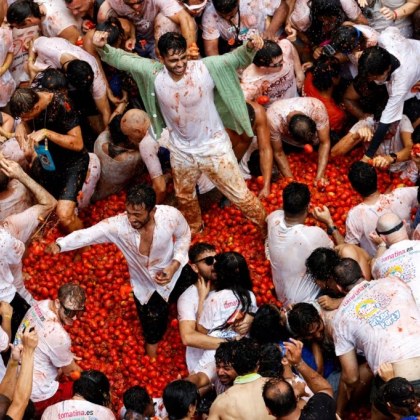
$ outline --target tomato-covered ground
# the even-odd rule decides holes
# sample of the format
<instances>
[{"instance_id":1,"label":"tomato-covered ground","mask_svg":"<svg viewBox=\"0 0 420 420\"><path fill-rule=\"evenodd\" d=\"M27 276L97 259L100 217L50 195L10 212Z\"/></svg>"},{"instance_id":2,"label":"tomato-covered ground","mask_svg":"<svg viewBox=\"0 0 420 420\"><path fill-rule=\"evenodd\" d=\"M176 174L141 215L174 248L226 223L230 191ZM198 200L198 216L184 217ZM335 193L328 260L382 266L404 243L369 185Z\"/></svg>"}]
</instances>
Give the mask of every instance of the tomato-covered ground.
<instances>
[{"instance_id":1,"label":"tomato-covered ground","mask_svg":"<svg viewBox=\"0 0 420 420\"><path fill-rule=\"evenodd\" d=\"M81 254L70 252L52 256L44 253L44 246L61 235L53 221L47 221L30 246L24 262L24 269L27 287L36 299L56 298L58 287L65 282L73 281L81 284L87 291L86 313L70 328L74 353L81 358L80 365L85 369L99 369L107 375L112 385L112 400L114 411L122 405L122 394L128 387L138 384L144 386L153 397L160 397L163 389L168 382L187 373L184 357L184 348L180 339L175 307L171 308L169 328L159 348L158 356L155 361L144 354L142 334L131 291L126 263L121 253L111 244L94 246ZM244 218L236 208L230 207L221 209L215 204L203 216L205 224L204 232L195 236L192 241L205 241L214 244L219 251L237 251L245 256L251 270L255 293L258 304L276 301L273 292L270 264L265 258L262 238L256 228ZM347 172L351 162L361 157L357 152L349 156L329 161L326 175L331 183L322 191L313 186L316 170L317 154L293 154L289 156L291 167L297 181L306 183L310 186L312 194L311 206L328 205L336 225L343 234L347 211L361 200L353 191L347 179ZM86 227L124 211L124 193L89 206L81 215ZM280 180L272 185L271 195L263 201L268 213L282 206L282 190L291 180ZM396 187L403 182L399 178L391 179L387 173L382 171L379 175L380 191ZM368 409L362 408L349 413L348 418L366 419L370 417ZM249 182L249 186L256 194L262 184L262 179L258 178ZM314 224L314 219L308 218L307 223Z\"/></svg>"}]
</instances>

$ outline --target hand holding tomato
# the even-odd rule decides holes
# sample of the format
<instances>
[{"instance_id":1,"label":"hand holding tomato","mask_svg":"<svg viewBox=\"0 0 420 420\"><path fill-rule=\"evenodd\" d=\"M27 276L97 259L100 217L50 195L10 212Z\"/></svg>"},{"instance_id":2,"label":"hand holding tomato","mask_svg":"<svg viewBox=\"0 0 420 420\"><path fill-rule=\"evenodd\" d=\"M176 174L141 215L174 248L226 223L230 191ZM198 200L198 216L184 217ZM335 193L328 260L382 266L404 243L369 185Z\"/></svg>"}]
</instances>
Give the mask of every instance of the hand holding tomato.
<instances>
[{"instance_id":1,"label":"hand holding tomato","mask_svg":"<svg viewBox=\"0 0 420 420\"><path fill-rule=\"evenodd\" d=\"M160 272L156 274L155 280L159 285L163 286L169 283L170 283L175 272L179 266L179 262L175 261L173 261L164 269Z\"/></svg>"},{"instance_id":2,"label":"hand holding tomato","mask_svg":"<svg viewBox=\"0 0 420 420\"><path fill-rule=\"evenodd\" d=\"M322 223L323 223L328 226L333 226L334 224L329 210L328 207L324 205L325 206L319 207L315 207L313 211L313 215L315 219Z\"/></svg>"},{"instance_id":3,"label":"hand holding tomato","mask_svg":"<svg viewBox=\"0 0 420 420\"><path fill-rule=\"evenodd\" d=\"M322 178L316 178L314 182L314 185L319 189L317 190L323 191L323 190L329 183L328 179L324 177L320 177Z\"/></svg>"},{"instance_id":4,"label":"hand holding tomato","mask_svg":"<svg viewBox=\"0 0 420 420\"><path fill-rule=\"evenodd\" d=\"M54 255L59 254L61 250L59 246L56 242L55 242L48 244L45 248L45 253Z\"/></svg>"},{"instance_id":5,"label":"hand holding tomato","mask_svg":"<svg viewBox=\"0 0 420 420\"><path fill-rule=\"evenodd\" d=\"M390 156L377 156L373 158L372 166L383 169L389 167L393 161L392 157Z\"/></svg>"}]
</instances>

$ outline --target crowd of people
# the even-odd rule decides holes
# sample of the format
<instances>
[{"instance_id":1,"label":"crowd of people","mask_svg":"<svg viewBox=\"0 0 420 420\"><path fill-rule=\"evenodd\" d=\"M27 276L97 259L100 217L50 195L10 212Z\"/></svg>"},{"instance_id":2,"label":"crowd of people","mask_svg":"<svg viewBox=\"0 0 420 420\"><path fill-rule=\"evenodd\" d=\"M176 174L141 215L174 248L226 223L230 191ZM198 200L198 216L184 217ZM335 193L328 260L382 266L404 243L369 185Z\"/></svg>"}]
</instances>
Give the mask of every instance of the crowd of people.
<instances>
[{"instance_id":1,"label":"crowd of people","mask_svg":"<svg viewBox=\"0 0 420 420\"><path fill-rule=\"evenodd\" d=\"M377 169L389 171L393 176L419 183L420 157L420 0L0 0L0 352L0 419L147 419L156 416L170 420L204 418L212 420L337 419L363 398L371 405L372 420L420 417L420 219L418 187L405 187L383 193L378 190ZM154 359L167 328L170 304L176 304L188 375L168 383L158 405L140 385L125 390L121 412L111 412L109 380L102 371L81 369L72 350L68 330L85 309L86 293L82 286L71 282L60 285L56 299L36 300L25 287L21 261L33 234L53 212L63 235L44 249L51 255L111 242L125 255L147 355ZM205 230L201 209L209 203L237 207L259 230L270 262L277 305L257 305L250 269L244 256L237 252L218 253L214 244L194 240L194 235ZM312 212L318 226L304 225L311 208L311 188L296 181L287 155L317 149L317 167L311 181L321 195L328 191L327 165L330 158L346 154L358 147L361 156L346 169L353 191L362 201L347 213L345 237L340 233L327 206L315 207ZM86 228L79 216L79 210L125 189L127 211ZM283 207L267 215L261 200L270 195L271 183L282 176L291 180L281 192ZM257 194L248 189L246 179L261 177Z\"/></svg>"}]
</instances>

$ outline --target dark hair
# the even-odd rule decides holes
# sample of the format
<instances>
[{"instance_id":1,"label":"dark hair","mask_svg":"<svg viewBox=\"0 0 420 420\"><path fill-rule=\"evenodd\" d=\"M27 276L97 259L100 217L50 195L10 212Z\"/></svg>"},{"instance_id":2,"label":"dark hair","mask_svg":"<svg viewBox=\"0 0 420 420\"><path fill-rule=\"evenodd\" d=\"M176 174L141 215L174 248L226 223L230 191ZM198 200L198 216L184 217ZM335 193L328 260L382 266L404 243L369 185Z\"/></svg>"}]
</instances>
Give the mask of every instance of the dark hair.
<instances>
[{"instance_id":1,"label":"dark hair","mask_svg":"<svg viewBox=\"0 0 420 420\"><path fill-rule=\"evenodd\" d=\"M297 405L296 398L293 388L288 382L281 378L273 378L266 382L263 388L263 398L266 406L270 411L273 416L278 417L286 416L295 410Z\"/></svg>"},{"instance_id":2,"label":"dark hair","mask_svg":"<svg viewBox=\"0 0 420 420\"><path fill-rule=\"evenodd\" d=\"M305 263L307 269L307 273L313 280L317 280L325 282L332 277L332 273L334 268L340 261L340 257L336 251L331 248L319 247L314 250L306 260Z\"/></svg>"},{"instance_id":3,"label":"dark hair","mask_svg":"<svg viewBox=\"0 0 420 420\"><path fill-rule=\"evenodd\" d=\"M318 311L312 304L302 302L294 305L290 312L288 314L288 320L289 326L293 333L298 337L302 338L306 336L310 327L314 324L319 325L322 321Z\"/></svg>"},{"instance_id":4,"label":"dark hair","mask_svg":"<svg viewBox=\"0 0 420 420\"><path fill-rule=\"evenodd\" d=\"M7 188L10 178L1 171L0 172L0 192L3 191L5 191Z\"/></svg>"},{"instance_id":5,"label":"dark hair","mask_svg":"<svg viewBox=\"0 0 420 420\"><path fill-rule=\"evenodd\" d=\"M321 92L326 91L334 85L333 79L339 77L341 67L340 63L337 58L333 57L324 56L322 55L316 62L314 67L312 71L313 79L313 84L316 89Z\"/></svg>"},{"instance_id":6,"label":"dark hair","mask_svg":"<svg viewBox=\"0 0 420 420\"><path fill-rule=\"evenodd\" d=\"M126 409L134 411L139 414L144 415L148 405L153 402L146 389L140 386L133 386L125 391L123 395L123 402Z\"/></svg>"},{"instance_id":7,"label":"dark hair","mask_svg":"<svg viewBox=\"0 0 420 420\"><path fill-rule=\"evenodd\" d=\"M80 378L74 382L73 389L74 394L78 394L88 401L102 406L107 406L110 401L110 385L108 380L106 376L102 372L95 370L88 370L82 372Z\"/></svg>"},{"instance_id":8,"label":"dark hair","mask_svg":"<svg viewBox=\"0 0 420 420\"><path fill-rule=\"evenodd\" d=\"M104 22L97 24L95 29L98 31L104 31L108 33L107 43L113 47L117 42L124 35L124 31L118 18L110 17Z\"/></svg>"},{"instance_id":9,"label":"dark hair","mask_svg":"<svg viewBox=\"0 0 420 420\"><path fill-rule=\"evenodd\" d=\"M260 163L260 154L258 149L252 152L248 161L248 167L251 175L255 177L261 176L262 175Z\"/></svg>"},{"instance_id":10,"label":"dark hair","mask_svg":"<svg viewBox=\"0 0 420 420\"><path fill-rule=\"evenodd\" d=\"M312 0L307 4L310 8L310 19L311 23L306 33L313 45L319 45L323 41L330 37L330 33L325 33L325 28L321 18L324 17L336 17L336 28L340 26L345 21L346 17L339 0Z\"/></svg>"},{"instance_id":11,"label":"dark hair","mask_svg":"<svg viewBox=\"0 0 420 420\"><path fill-rule=\"evenodd\" d=\"M258 308L251 326L250 333L250 337L257 341L259 344L273 343L277 343L286 339L288 336L286 328L282 325L281 321L280 310L271 304L264 304Z\"/></svg>"},{"instance_id":12,"label":"dark hair","mask_svg":"<svg viewBox=\"0 0 420 420\"><path fill-rule=\"evenodd\" d=\"M295 140L303 144L312 142L313 139L317 132L316 127L316 123L309 117L303 114L296 114L291 117L288 126L289 130Z\"/></svg>"},{"instance_id":13,"label":"dark hair","mask_svg":"<svg viewBox=\"0 0 420 420\"><path fill-rule=\"evenodd\" d=\"M7 20L9 24L13 24L18 25L24 23L25 19L32 16L39 19L43 16L41 16L40 8L38 4L30 0L17 0L8 6L7 15Z\"/></svg>"},{"instance_id":14,"label":"dark hair","mask_svg":"<svg viewBox=\"0 0 420 420\"><path fill-rule=\"evenodd\" d=\"M250 103L246 102L246 103L249 119L252 127L254 125L256 117L255 109L254 108Z\"/></svg>"},{"instance_id":15,"label":"dark hair","mask_svg":"<svg viewBox=\"0 0 420 420\"><path fill-rule=\"evenodd\" d=\"M38 89L44 89L50 91L55 91L60 90L67 89L67 81L66 77L64 73L61 69L48 68L38 73L33 83L33 86Z\"/></svg>"},{"instance_id":16,"label":"dark hair","mask_svg":"<svg viewBox=\"0 0 420 420\"><path fill-rule=\"evenodd\" d=\"M13 94L9 102L10 106L11 115L15 118L19 117L23 114L30 112L34 107L39 100L39 96L37 92L33 89L29 88L17 88Z\"/></svg>"},{"instance_id":17,"label":"dark hair","mask_svg":"<svg viewBox=\"0 0 420 420\"><path fill-rule=\"evenodd\" d=\"M150 185L146 184L136 184L129 188L127 192L126 203L133 205L143 205L148 212L152 211L156 204L156 194L154 190Z\"/></svg>"},{"instance_id":18,"label":"dark hair","mask_svg":"<svg viewBox=\"0 0 420 420\"><path fill-rule=\"evenodd\" d=\"M356 27L349 25L343 25L333 31L331 41L332 46L337 52L341 52L346 54L352 52L356 47L360 43L364 42L364 38L360 31Z\"/></svg>"},{"instance_id":19,"label":"dark hair","mask_svg":"<svg viewBox=\"0 0 420 420\"><path fill-rule=\"evenodd\" d=\"M190 247L188 254L189 258L190 261L194 263L197 259L199 255L203 254L204 252L213 251L215 252L216 250L215 246L211 244L204 242L198 242L196 243Z\"/></svg>"},{"instance_id":20,"label":"dark hair","mask_svg":"<svg viewBox=\"0 0 420 420\"><path fill-rule=\"evenodd\" d=\"M351 166L348 175L349 180L352 186L362 197L366 197L372 194L377 191L377 174L375 168L367 163L360 161L355 161Z\"/></svg>"},{"instance_id":21,"label":"dark hair","mask_svg":"<svg viewBox=\"0 0 420 420\"><path fill-rule=\"evenodd\" d=\"M409 119L411 123L413 123L418 119L420 118L420 100L416 98L418 97L414 97L404 102L403 114L405 114Z\"/></svg>"},{"instance_id":22,"label":"dark hair","mask_svg":"<svg viewBox=\"0 0 420 420\"><path fill-rule=\"evenodd\" d=\"M417 144L420 143L420 125L415 128L413 133L412 134L412 140L413 144Z\"/></svg>"},{"instance_id":23,"label":"dark hair","mask_svg":"<svg viewBox=\"0 0 420 420\"><path fill-rule=\"evenodd\" d=\"M232 11L235 7L239 5L239 0L213 0L212 2L215 10L219 13L226 14Z\"/></svg>"},{"instance_id":24,"label":"dark hair","mask_svg":"<svg viewBox=\"0 0 420 420\"><path fill-rule=\"evenodd\" d=\"M133 146L130 142L127 136L122 132L121 127L121 121L124 115L118 114L108 123L108 127L110 136L110 141L108 147L108 153L111 158L114 158L120 154L126 152L128 148L129 150L133 150Z\"/></svg>"},{"instance_id":25,"label":"dark hair","mask_svg":"<svg viewBox=\"0 0 420 420\"><path fill-rule=\"evenodd\" d=\"M304 184L296 182L292 182L285 187L282 194L283 198L283 208L286 215L300 215L304 213L307 209L309 205L311 196L308 186Z\"/></svg>"},{"instance_id":26,"label":"dark hair","mask_svg":"<svg viewBox=\"0 0 420 420\"><path fill-rule=\"evenodd\" d=\"M284 371L284 367L282 363L283 354L278 345L273 343L266 343L260 347L260 355L258 368L258 372L261 376L266 377L272 378L276 377L278 378L283 377Z\"/></svg>"},{"instance_id":27,"label":"dark hair","mask_svg":"<svg viewBox=\"0 0 420 420\"><path fill-rule=\"evenodd\" d=\"M264 43L263 48L257 51L256 55L254 57L253 62L256 66L260 67L265 66L263 67L268 67L272 63L272 59L279 56L283 54L282 50L278 43L270 40L265 40Z\"/></svg>"},{"instance_id":28,"label":"dark hair","mask_svg":"<svg viewBox=\"0 0 420 420\"><path fill-rule=\"evenodd\" d=\"M196 385L191 382L184 380L176 380L167 385L163 392L163 402L168 413L169 420L176 420L184 418L188 413L190 405L197 405L198 399L198 391Z\"/></svg>"},{"instance_id":29,"label":"dark hair","mask_svg":"<svg viewBox=\"0 0 420 420\"><path fill-rule=\"evenodd\" d=\"M251 339L245 337L238 341L233 341L232 362L231 364L233 368L237 373L240 376L250 373L256 370L260 356L259 350L259 346L257 342Z\"/></svg>"},{"instance_id":30,"label":"dark hair","mask_svg":"<svg viewBox=\"0 0 420 420\"><path fill-rule=\"evenodd\" d=\"M411 415L413 414L418 402L418 397L413 386L407 379L400 377L396 377L391 379L387 382L381 387L380 392L385 403L389 403L396 408L404 408L409 410Z\"/></svg>"},{"instance_id":31,"label":"dark hair","mask_svg":"<svg viewBox=\"0 0 420 420\"><path fill-rule=\"evenodd\" d=\"M70 61L67 65L65 72L68 82L76 89L81 91L90 89L93 83L94 77L94 73L89 63L82 60L76 59Z\"/></svg>"},{"instance_id":32,"label":"dark hair","mask_svg":"<svg viewBox=\"0 0 420 420\"><path fill-rule=\"evenodd\" d=\"M349 258L343 258L337 265L334 269L334 281L345 290L349 290L350 286L354 285L357 281L363 277L361 269L357 261L353 259Z\"/></svg>"},{"instance_id":33,"label":"dark hair","mask_svg":"<svg viewBox=\"0 0 420 420\"><path fill-rule=\"evenodd\" d=\"M238 305L235 310L240 310L245 313L249 310L251 303L251 299L252 283L248 266L244 257L240 254L236 252L225 252L218 255L214 268L217 274L217 278L214 282L215 291L225 290L226 289L231 290L239 301ZM221 330L226 328L228 324L226 319L225 323L217 328Z\"/></svg>"},{"instance_id":34,"label":"dark hair","mask_svg":"<svg viewBox=\"0 0 420 420\"><path fill-rule=\"evenodd\" d=\"M238 350L237 349L236 344L235 346L236 341L231 341L227 342L224 342L220 343L215 353L215 358L216 364L222 363L228 365L232 365L233 355L233 353Z\"/></svg>"},{"instance_id":35,"label":"dark hair","mask_svg":"<svg viewBox=\"0 0 420 420\"><path fill-rule=\"evenodd\" d=\"M66 283L61 286L58 290L58 298L61 302L65 302L66 300L70 300L76 303L79 308L83 308L86 300L86 294L84 289L79 285L75 283Z\"/></svg>"},{"instance_id":36,"label":"dark hair","mask_svg":"<svg viewBox=\"0 0 420 420\"><path fill-rule=\"evenodd\" d=\"M165 56L169 55L169 51L173 50L172 53L181 53L185 52L187 48L187 44L185 38L181 34L173 32L167 32L160 37L158 41L158 49L161 55Z\"/></svg>"},{"instance_id":37,"label":"dark hair","mask_svg":"<svg viewBox=\"0 0 420 420\"><path fill-rule=\"evenodd\" d=\"M373 46L365 49L362 54L358 62L358 71L363 77L370 76L378 76L384 74L388 70L391 65L391 55L388 51L381 47L377 46Z\"/></svg>"}]
</instances>

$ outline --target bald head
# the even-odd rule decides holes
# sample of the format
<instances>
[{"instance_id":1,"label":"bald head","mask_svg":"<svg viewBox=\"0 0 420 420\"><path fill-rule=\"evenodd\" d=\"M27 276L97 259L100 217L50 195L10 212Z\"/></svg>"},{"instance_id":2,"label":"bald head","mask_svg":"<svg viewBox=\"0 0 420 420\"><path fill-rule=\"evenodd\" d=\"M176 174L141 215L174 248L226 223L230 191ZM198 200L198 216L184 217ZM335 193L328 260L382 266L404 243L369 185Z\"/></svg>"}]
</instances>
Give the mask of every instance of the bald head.
<instances>
[{"instance_id":1,"label":"bald head","mask_svg":"<svg viewBox=\"0 0 420 420\"><path fill-rule=\"evenodd\" d=\"M133 109L126 112L123 116L121 122L121 131L128 137L130 142L134 144L138 145L143 138L146 134L150 126L150 120L146 112L138 109Z\"/></svg>"},{"instance_id":2,"label":"bald head","mask_svg":"<svg viewBox=\"0 0 420 420\"><path fill-rule=\"evenodd\" d=\"M270 414L276 417L282 417L288 415L296 409L296 397L292 386L282 378L273 378L266 382L263 388L263 398L266 406L269 410Z\"/></svg>"},{"instance_id":3,"label":"bald head","mask_svg":"<svg viewBox=\"0 0 420 420\"><path fill-rule=\"evenodd\" d=\"M379 233L387 237L388 241L390 240L392 242L408 239L408 235L402 220L401 218L394 213L388 213L379 217L376 228ZM388 234L385 232L391 232Z\"/></svg>"}]
</instances>

